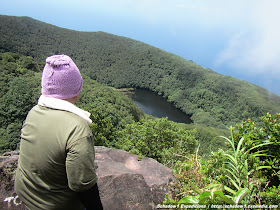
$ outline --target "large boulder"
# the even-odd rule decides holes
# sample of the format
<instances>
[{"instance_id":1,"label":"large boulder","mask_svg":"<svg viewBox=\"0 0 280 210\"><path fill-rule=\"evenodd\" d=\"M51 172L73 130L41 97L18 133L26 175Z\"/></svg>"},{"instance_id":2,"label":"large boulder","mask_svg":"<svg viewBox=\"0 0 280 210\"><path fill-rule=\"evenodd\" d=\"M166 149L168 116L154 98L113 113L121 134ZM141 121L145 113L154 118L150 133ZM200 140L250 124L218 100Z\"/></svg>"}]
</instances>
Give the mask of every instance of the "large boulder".
<instances>
[{"instance_id":1,"label":"large boulder","mask_svg":"<svg viewBox=\"0 0 280 210\"><path fill-rule=\"evenodd\" d=\"M169 190L169 184L175 180L172 174L172 170L164 166L153 159L144 157L144 158L138 156L121 150L119 150L96 146L95 148L96 154L97 174L99 178L98 185L103 206L105 210L109 210L113 209L120 210L141 209L145 210L152 209L156 209L156 206L163 203L165 195ZM0 188L0 209L26 209L23 205L19 204L19 200L14 191L13 185L14 177L14 172L16 168L18 159L18 151L16 152L6 153L4 157L0 157Z\"/></svg>"}]
</instances>

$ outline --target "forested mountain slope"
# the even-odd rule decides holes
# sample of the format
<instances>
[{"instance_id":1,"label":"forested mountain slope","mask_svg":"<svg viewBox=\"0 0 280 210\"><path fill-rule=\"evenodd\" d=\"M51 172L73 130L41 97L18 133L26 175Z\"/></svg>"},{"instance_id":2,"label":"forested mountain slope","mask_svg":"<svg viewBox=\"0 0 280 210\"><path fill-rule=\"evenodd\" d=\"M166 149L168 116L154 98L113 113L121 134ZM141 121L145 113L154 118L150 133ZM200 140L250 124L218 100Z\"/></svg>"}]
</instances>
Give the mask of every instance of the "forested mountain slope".
<instances>
[{"instance_id":1,"label":"forested mountain slope","mask_svg":"<svg viewBox=\"0 0 280 210\"><path fill-rule=\"evenodd\" d=\"M179 108L187 114L192 115L192 120L197 123L220 127L233 124L240 121L249 118L256 118L265 114L268 112L273 113L280 112L280 97L256 85L227 76L216 73L210 69L206 69L192 62L170 53L138 41L131 39L102 32L80 32L61 28L26 17L0 16L0 52L15 52L24 55L30 55L40 62L44 62L45 58L53 54L66 54L73 58L79 67L82 73L97 81L117 88L126 87L146 88L166 97Z\"/></svg>"},{"instance_id":2,"label":"forested mountain slope","mask_svg":"<svg viewBox=\"0 0 280 210\"><path fill-rule=\"evenodd\" d=\"M36 104L41 93L41 69L44 67L35 62L31 56L20 56L14 53L0 53L0 152L17 149L20 141L20 134L22 123L25 119L27 114L32 107ZM113 141L115 132L125 127L127 123L137 122L144 117L144 112L126 96L122 94L110 87L101 84L83 75L83 86L77 106L90 112L93 122L90 126L95 137L95 144L100 145L104 144L108 141Z\"/></svg>"}]
</instances>

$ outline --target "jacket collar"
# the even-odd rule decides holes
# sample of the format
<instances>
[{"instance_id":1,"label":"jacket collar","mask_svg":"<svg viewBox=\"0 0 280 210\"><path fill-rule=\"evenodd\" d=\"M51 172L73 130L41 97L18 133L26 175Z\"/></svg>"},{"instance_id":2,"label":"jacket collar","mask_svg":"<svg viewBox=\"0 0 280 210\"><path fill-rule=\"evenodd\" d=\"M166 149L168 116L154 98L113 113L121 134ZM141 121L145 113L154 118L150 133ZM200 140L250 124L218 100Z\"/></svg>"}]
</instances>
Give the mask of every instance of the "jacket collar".
<instances>
[{"instance_id":1,"label":"jacket collar","mask_svg":"<svg viewBox=\"0 0 280 210\"><path fill-rule=\"evenodd\" d=\"M67 101L60 99L55 98L51 98L41 95L38 101L38 105L50 108L62 110L70 112L75 114L86 120L87 123L91 125L92 121L89 117L90 117L90 113L79 108L73 104Z\"/></svg>"}]
</instances>

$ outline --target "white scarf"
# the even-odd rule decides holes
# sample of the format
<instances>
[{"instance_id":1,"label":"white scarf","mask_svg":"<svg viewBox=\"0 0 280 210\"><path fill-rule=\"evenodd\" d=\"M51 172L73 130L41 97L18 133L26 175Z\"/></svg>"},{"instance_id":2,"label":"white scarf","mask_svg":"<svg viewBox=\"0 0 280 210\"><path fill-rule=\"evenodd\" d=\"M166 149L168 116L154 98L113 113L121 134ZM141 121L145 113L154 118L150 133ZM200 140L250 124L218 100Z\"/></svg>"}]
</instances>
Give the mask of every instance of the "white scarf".
<instances>
[{"instance_id":1,"label":"white scarf","mask_svg":"<svg viewBox=\"0 0 280 210\"><path fill-rule=\"evenodd\" d=\"M51 108L56 109L67 111L75 114L86 120L87 123L91 125L92 121L89 117L90 115L90 113L79 108L73 104L67 101L61 99L53 98L49 98L42 95L41 95L38 101L38 105Z\"/></svg>"}]
</instances>

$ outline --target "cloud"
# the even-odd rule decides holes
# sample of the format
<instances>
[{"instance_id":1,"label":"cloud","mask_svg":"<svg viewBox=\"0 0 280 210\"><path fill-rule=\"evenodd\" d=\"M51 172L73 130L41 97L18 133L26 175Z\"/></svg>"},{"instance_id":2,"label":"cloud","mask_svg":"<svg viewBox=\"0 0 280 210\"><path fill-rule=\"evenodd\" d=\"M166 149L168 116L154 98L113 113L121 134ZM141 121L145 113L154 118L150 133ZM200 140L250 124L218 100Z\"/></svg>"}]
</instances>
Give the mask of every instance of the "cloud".
<instances>
[{"instance_id":1,"label":"cloud","mask_svg":"<svg viewBox=\"0 0 280 210\"><path fill-rule=\"evenodd\" d=\"M275 75L280 75L280 30L278 26L279 24L280 14L277 10L280 6L280 1L274 0L264 1L258 0L251 4L251 9L247 11L247 16L244 16L244 21L248 28L241 31L237 31L231 35L226 46L218 56L216 61L216 65L227 65L243 71L245 69L250 73L255 73L259 74L268 73Z\"/></svg>"}]
</instances>

